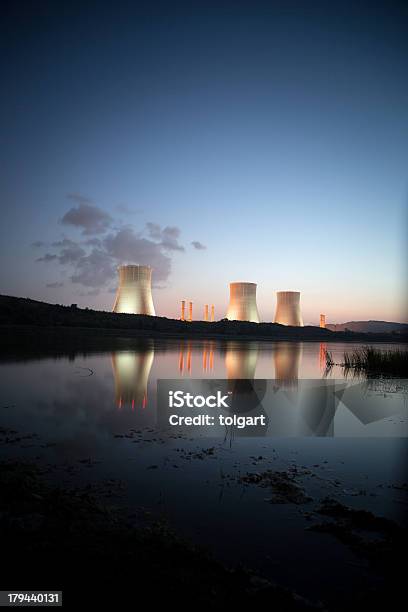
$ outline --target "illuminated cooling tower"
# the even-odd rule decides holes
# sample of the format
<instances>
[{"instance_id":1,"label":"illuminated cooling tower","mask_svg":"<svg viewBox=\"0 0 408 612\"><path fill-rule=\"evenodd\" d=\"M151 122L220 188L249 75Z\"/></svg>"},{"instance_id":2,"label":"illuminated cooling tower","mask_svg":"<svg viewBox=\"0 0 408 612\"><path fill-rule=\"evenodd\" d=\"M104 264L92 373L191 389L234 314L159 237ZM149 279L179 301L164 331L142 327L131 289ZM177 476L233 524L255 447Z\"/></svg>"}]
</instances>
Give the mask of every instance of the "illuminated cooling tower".
<instances>
[{"instance_id":1,"label":"illuminated cooling tower","mask_svg":"<svg viewBox=\"0 0 408 612\"><path fill-rule=\"evenodd\" d=\"M259 315L256 302L256 290L257 286L255 283L237 282L230 284L230 300L226 317L227 319L232 320L247 321L259 323L260 321Z\"/></svg>"},{"instance_id":2,"label":"illuminated cooling tower","mask_svg":"<svg viewBox=\"0 0 408 612\"><path fill-rule=\"evenodd\" d=\"M300 307L300 292L290 291L279 291L277 294L277 302L275 318L275 323L291 326L303 326L303 322Z\"/></svg>"},{"instance_id":3,"label":"illuminated cooling tower","mask_svg":"<svg viewBox=\"0 0 408 612\"><path fill-rule=\"evenodd\" d=\"M119 277L119 284L113 309L113 312L120 313L139 314L155 316L155 312L151 290L151 281L152 269L148 266L128 265L118 267Z\"/></svg>"}]
</instances>

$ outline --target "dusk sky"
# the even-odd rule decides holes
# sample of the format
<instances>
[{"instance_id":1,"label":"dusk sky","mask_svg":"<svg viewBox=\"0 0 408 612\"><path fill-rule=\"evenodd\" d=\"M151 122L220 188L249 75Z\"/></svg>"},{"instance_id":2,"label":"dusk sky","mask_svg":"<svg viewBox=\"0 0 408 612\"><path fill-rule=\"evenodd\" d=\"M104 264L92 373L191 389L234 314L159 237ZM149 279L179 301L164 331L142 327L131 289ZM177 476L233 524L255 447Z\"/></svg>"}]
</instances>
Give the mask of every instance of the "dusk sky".
<instances>
[{"instance_id":1,"label":"dusk sky","mask_svg":"<svg viewBox=\"0 0 408 612\"><path fill-rule=\"evenodd\" d=\"M158 315L178 316L180 299L193 300L198 319L205 303L214 303L217 320L226 314L229 281L257 282L260 318L273 320L276 290L301 290L304 323L317 323L321 311L329 322L369 319L406 321L408 142L408 6L406 2L221 1L159 2L85 2L14 2L1 4L1 132L0 197L2 211L0 293L108 310L112 308L118 264L124 263L152 264L154 271L154 301Z\"/></svg>"}]
</instances>

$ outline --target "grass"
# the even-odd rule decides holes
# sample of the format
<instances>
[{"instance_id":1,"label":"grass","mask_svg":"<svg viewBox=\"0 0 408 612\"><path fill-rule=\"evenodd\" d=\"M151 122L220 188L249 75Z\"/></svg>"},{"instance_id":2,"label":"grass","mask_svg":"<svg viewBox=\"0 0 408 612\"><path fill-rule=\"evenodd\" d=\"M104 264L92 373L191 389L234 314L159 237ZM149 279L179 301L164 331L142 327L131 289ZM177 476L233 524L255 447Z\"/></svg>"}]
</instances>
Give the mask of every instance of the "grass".
<instances>
[{"instance_id":1,"label":"grass","mask_svg":"<svg viewBox=\"0 0 408 612\"><path fill-rule=\"evenodd\" d=\"M397 349L381 350L373 347L366 346L350 352L345 352L343 356L343 362L339 364L335 364L331 353L326 350L326 370L328 371L335 365L339 365L344 369L345 373L352 371L356 373L363 373L368 376L383 375L389 375L404 378L408 378L408 350L399 348Z\"/></svg>"}]
</instances>

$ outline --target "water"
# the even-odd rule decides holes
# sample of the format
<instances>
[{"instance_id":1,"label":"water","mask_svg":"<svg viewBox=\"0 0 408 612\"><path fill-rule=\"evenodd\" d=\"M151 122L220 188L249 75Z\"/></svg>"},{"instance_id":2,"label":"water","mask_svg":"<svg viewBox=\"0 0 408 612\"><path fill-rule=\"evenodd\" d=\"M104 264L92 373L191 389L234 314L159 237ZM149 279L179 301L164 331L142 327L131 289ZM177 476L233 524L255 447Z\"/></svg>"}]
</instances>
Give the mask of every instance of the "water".
<instances>
[{"instance_id":1,"label":"water","mask_svg":"<svg viewBox=\"0 0 408 612\"><path fill-rule=\"evenodd\" d=\"M289 397L304 379L325 378L324 350L328 349L339 363L345 350L352 350L357 345L345 344L137 340L129 339L121 350L41 356L40 351L35 358L16 355L11 359L3 357L0 367L0 416L3 429L0 448L3 457L24 457L52 468L50 477L62 484L94 484L114 479L122 482L123 503L131 507L142 507L165 519L182 534L208 547L227 563L243 563L308 596L319 591L334 599L344 586L361 582L361 567L350 550L327 535L308 531L308 514L324 496L335 497L347 505L367 509L401 522L405 522L406 492L401 487L406 481L407 404L402 394L383 395L376 391L368 400L368 406L381 402L373 409L351 410L340 401L323 429L299 426L300 416L287 420L288 406L275 413L276 435L271 432L265 437L210 437L209 431L165 430L158 428L156 381L163 378L277 379L282 393ZM269 491L255 485L245 486L240 479L244 474L268 470L292 471L295 466L303 471L298 480L312 500L302 505L268 503ZM327 378L339 380L344 376L340 367L334 367Z\"/></svg>"}]
</instances>

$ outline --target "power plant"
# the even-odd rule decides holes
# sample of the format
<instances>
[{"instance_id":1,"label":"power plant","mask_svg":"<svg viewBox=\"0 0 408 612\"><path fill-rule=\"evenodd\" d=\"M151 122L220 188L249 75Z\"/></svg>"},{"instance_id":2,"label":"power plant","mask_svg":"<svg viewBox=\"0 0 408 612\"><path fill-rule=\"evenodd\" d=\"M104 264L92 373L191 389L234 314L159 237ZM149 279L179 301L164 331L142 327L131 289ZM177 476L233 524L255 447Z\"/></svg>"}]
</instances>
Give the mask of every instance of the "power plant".
<instances>
[{"instance_id":1,"label":"power plant","mask_svg":"<svg viewBox=\"0 0 408 612\"><path fill-rule=\"evenodd\" d=\"M151 284L152 268L148 266L130 265L126 265L118 267L119 279L119 283L113 308L113 312L118 313L139 314L155 316L155 312L151 290Z\"/></svg>"},{"instance_id":2,"label":"power plant","mask_svg":"<svg viewBox=\"0 0 408 612\"><path fill-rule=\"evenodd\" d=\"M153 302L151 286L152 268L146 265L123 265L118 267L119 283L112 312L155 316L155 310ZM229 321L245 321L259 323L260 319L256 298L257 284L250 282L232 282L230 286L230 297L226 317ZM275 317L274 322L284 325L304 327L300 306L300 291L278 291ZM180 321L193 322L193 302L182 300L181 306ZM215 310L213 304L204 304L204 322L215 322ZM326 315L320 314L320 328L326 328Z\"/></svg>"},{"instance_id":3,"label":"power plant","mask_svg":"<svg viewBox=\"0 0 408 612\"><path fill-rule=\"evenodd\" d=\"M303 327L303 321L300 308L300 292L294 291L279 291L277 294L277 301L275 317L275 322L283 325Z\"/></svg>"},{"instance_id":4,"label":"power plant","mask_svg":"<svg viewBox=\"0 0 408 612\"><path fill-rule=\"evenodd\" d=\"M257 285L254 283L240 282L230 283L230 299L226 317L229 320L247 321L259 323L260 319L256 302L256 291Z\"/></svg>"}]
</instances>

